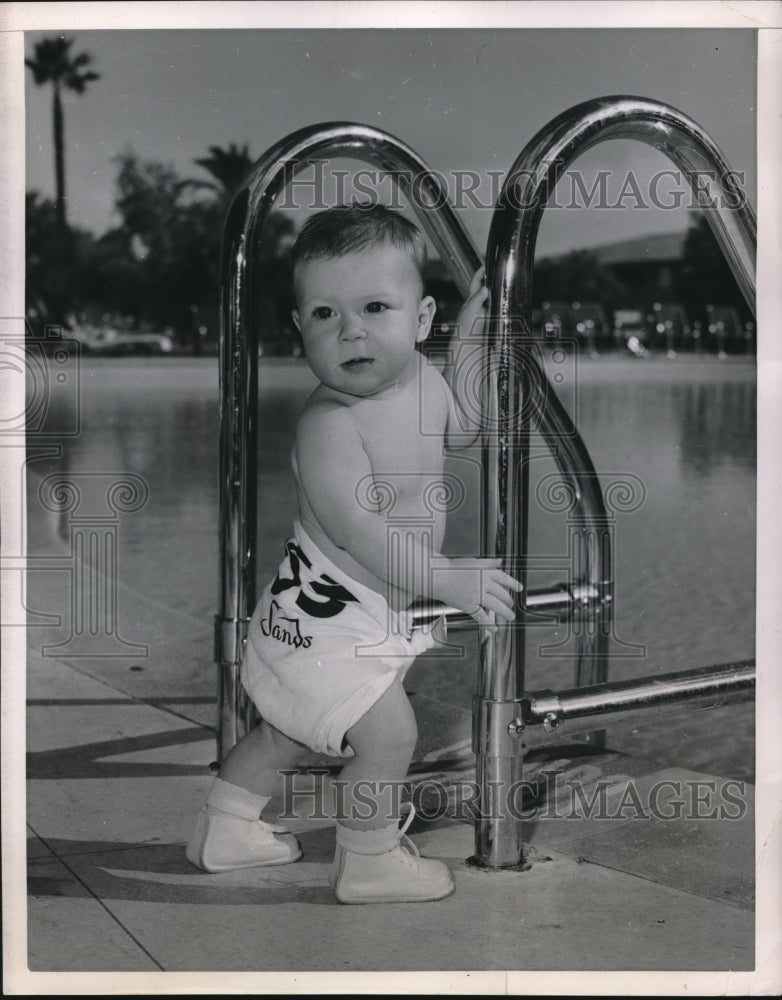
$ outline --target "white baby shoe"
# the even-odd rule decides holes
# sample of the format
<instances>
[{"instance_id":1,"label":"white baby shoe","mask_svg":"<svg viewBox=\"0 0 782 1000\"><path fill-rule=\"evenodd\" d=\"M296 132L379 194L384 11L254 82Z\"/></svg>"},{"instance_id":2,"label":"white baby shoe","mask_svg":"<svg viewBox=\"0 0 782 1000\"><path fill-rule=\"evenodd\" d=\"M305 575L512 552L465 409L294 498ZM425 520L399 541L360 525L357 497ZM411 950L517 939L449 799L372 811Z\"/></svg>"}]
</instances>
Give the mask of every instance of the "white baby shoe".
<instances>
[{"instance_id":1,"label":"white baby shoe","mask_svg":"<svg viewBox=\"0 0 782 1000\"><path fill-rule=\"evenodd\" d=\"M451 894L455 887L450 871L444 863L438 860L421 858L416 847L405 834L415 815L412 805L408 803L409 813L401 830L396 824L379 830L358 831L337 824L337 844L331 878L336 898L343 903L415 902L439 900Z\"/></svg>"},{"instance_id":2,"label":"white baby shoe","mask_svg":"<svg viewBox=\"0 0 782 1000\"><path fill-rule=\"evenodd\" d=\"M298 860L302 853L299 843L295 836L281 827L269 824L259 819L250 820L204 806L199 813L193 833L186 847L186 857L195 866L209 873L217 873L246 868L286 864Z\"/></svg>"}]
</instances>

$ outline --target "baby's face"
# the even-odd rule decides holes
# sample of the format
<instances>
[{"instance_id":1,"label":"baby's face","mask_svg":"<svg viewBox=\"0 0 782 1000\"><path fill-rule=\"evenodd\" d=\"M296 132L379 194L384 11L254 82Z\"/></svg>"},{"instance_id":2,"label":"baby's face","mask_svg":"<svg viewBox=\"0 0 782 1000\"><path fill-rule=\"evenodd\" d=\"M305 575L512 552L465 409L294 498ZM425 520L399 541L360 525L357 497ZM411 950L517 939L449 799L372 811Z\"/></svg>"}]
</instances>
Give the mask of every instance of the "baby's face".
<instances>
[{"instance_id":1,"label":"baby's face","mask_svg":"<svg viewBox=\"0 0 782 1000\"><path fill-rule=\"evenodd\" d=\"M327 386L354 396L373 397L417 377L417 355L414 346L427 337L436 305L431 297L422 297L419 279L414 262L406 252L396 247L381 245L331 259L303 261L298 267L296 277L296 294L298 306L292 317L301 333L306 357L315 375Z\"/></svg>"}]
</instances>

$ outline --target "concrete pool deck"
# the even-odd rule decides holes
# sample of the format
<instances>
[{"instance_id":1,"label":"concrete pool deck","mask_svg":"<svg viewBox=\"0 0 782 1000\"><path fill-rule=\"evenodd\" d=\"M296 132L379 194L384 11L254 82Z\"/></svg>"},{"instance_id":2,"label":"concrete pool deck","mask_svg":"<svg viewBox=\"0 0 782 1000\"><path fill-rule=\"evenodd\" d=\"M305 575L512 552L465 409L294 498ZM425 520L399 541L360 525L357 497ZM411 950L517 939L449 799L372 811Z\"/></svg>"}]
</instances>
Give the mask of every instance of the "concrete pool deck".
<instances>
[{"instance_id":1,"label":"concrete pool deck","mask_svg":"<svg viewBox=\"0 0 782 1000\"><path fill-rule=\"evenodd\" d=\"M523 992L530 987L521 970L686 970L683 981L693 983L692 973L722 970L725 983L737 984L754 966L754 854L752 785L734 783L730 790L717 779L571 743L558 746L530 764L531 772L547 767L562 772L554 810L527 822L525 838L531 868L526 872L486 873L464 865L473 848L472 825L453 815L415 823L412 838L423 854L443 858L453 870L457 892L443 902L345 907L335 901L327 881L335 831L328 820L300 817L288 823L300 835L305 855L294 865L212 876L196 870L184 858L184 844L213 776L209 766L215 755L212 694L182 666L188 650L199 644L208 652L210 638L203 624L123 590L122 607L129 620L144 616L152 639L143 671L121 673L111 659L68 659L41 652L46 629L31 628L28 667L28 963L39 993L48 981L64 985L63 973L96 972L96 992L108 992L129 973L148 973L132 983L152 990L162 972L245 973L253 991L277 990L291 981L261 974L297 972L296 991L303 991L307 973L450 972L465 993L473 990L457 973L492 974L480 992ZM472 778L468 713L412 697L427 737L410 774L414 787L428 783L452 790ZM626 802L605 818L583 814L561 796L575 784L589 797L601 781L610 803ZM31 573L30 607L61 607L61 573ZM726 818L668 818L672 797L698 788L706 810ZM637 806L665 785L656 815L642 819ZM395 978L386 976L375 991L387 992ZM427 991L423 978L408 992ZM215 979L196 981L203 992Z\"/></svg>"}]
</instances>

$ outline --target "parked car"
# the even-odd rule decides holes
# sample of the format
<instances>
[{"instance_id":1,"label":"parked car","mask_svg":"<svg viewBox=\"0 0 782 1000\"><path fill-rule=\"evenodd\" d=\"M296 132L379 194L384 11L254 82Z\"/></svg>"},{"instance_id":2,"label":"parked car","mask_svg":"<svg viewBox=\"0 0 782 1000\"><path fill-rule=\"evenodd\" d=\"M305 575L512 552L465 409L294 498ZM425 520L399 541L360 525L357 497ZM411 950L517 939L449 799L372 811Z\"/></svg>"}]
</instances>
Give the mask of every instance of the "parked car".
<instances>
[{"instance_id":1,"label":"parked car","mask_svg":"<svg viewBox=\"0 0 782 1000\"><path fill-rule=\"evenodd\" d=\"M742 322L738 311L735 307L706 304L706 317L707 321L705 349L713 351L723 357L729 349L735 353L743 353L746 349L746 327Z\"/></svg>"},{"instance_id":2,"label":"parked car","mask_svg":"<svg viewBox=\"0 0 782 1000\"><path fill-rule=\"evenodd\" d=\"M649 356L648 341L648 330L643 310L624 307L613 312L613 331L614 341L617 348L628 350L632 354L641 358Z\"/></svg>"},{"instance_id":3,"label":"parked car","mask_svg":"<svg viewBox=\"0 0 782 1000\"><path fill-rule=\"evenodd\" d=\"M649 335L649 346L656 351L664 351L672 358L678 350L691 350L693 345L692 328L688 321L684 307L679 303L667 303L653 302L652 310L647 316Z\"/></svg>"},{"instance_id":4,"label":"parked car","mask_svg":"<svg viewBox=\"0 0 782 1000\"><path fill-rule=\"evenodd\" d=\"M141 332L121 330L111 327L101 327L79 326L72 331L72 336L80 342L83 352L97 355L118 356L168 355L174 351L174 339L166 332Z\"/></svg>"}]
</instances>

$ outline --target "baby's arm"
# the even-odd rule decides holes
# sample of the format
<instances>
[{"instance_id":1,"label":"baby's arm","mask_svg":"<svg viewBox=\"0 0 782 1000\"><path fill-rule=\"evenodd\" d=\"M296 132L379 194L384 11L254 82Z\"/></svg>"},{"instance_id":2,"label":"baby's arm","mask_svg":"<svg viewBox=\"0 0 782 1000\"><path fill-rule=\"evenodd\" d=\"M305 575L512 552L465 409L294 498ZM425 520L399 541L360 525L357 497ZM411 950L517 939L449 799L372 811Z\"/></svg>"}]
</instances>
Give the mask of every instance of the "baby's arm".
<instances>
[{"instance_id":1,"label":"baby's arm","mask_svg":"<svg viewBox=\"0 0 782 1000\"><path fill-rule=\"evenodd\" d=\"M369 504L372 467L347 408L323 402L302 413L297 430L296 455L299 481L316 518L333 543L343 549L372 574L411 595L438 600L472 615L481 624L490 624L492 613L510 622L515 614L512 593L520 591L521 585L501 570L499 559L451 559L429 550L430 534L427 528L406 527L408 559L390 559L388 555L388 535L385 515Z\"/></svg>"},{"instance_id":2,"label":"baby's arm","mask_svg":"<svg viewBox=\"0 0 782 1000\"><path fill-rule=\"evenodd\" d=\"M485 373L486 353L484 344L488 290L483 283L484 271L483 266L473 275L468 296L458 315L455 329L450 342L451 361L442 372L449 388L449 416L446 438L447 447L456 449L469 447L478 437L481 427L481 400L485 385Z\"/></svg>"}]
</instances>

